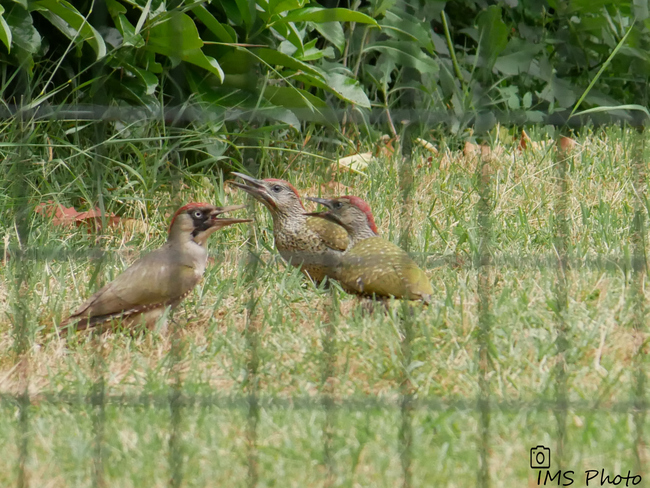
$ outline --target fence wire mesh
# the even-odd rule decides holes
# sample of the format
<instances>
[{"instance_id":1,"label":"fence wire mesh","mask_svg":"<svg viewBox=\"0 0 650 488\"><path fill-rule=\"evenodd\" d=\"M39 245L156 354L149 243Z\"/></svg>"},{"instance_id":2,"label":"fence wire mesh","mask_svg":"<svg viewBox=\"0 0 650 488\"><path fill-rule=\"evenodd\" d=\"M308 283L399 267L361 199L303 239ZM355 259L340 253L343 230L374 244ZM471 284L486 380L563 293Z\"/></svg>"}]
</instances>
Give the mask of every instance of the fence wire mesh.
<instances>
[{"instance_id":1,"label":"fence wire mesh","mask_svg":"<svg viewBox=\"0 0 650 488\"><path fill-rule=\"evenodd\" d=\"M159 114L105 106L29 108L5 107L13 142L2 143L4 175L12 180L3 213L11 222L3 225L7 314L9 322L4 384L0 397L4 415L3 468L2 483L8 486L221 486L228 482L238 486L515 486L539 484L530 448L553 447L553 472L604 466L614 474L645 473L647 453L644 427L647 407L646 252L647 174L644 131L621 131L621 169L633 187L633 202L621 197L629 237L620 234L613 251L586 248L577 236L572 172L579 163L575 152L550 145L536 154L549 213L550 248L518 254L515 246L499 246L504 224L497 224L505 191L499 172L517 171L525 155L517 151L498 157L479 151L464 183L443 190L467 193L470 220L447 207L442 210L456 219L457 241L470 242L467 252L422 251L423 233L440 234L431 217L437 198L421 180L422 150L413 145L423 126L446 123L444 115L412 110L392 117L403 122L398 151L384 171L397 185L367 183L368 194L379 192L392 203L380 213L390 238L432 275L437 294L426 313L406 302L387 309L350 300L336 285L316 288L275 257L268 221L256 222L236 237L246 236L244 246L222 238L211 246L216 268L229 259L234 277L214 290L219 300L208 313L206 334L188 335L210 286L201 289L201 299L171 312L169 331L164 337L156 332L132 337L126 332L65 336L56 326L74 300L60 289L38 280L43 267L56 267L51 279L89 278L91 285L79 289L93 292L123 269L105 244L104 228L80 245L68 245L69 237L34 228L34 154L61 149L75 152L65 141L44 140L37 124L53 121L92 121L95 145L74 156L90 158L74 182L83 181L82 196L99 207L105 220L107 187L121 169L106 149L113 144L137 153L131 136L114 136L115 122L135 126L144 119L204 123L216 117L210 110L172 108ZM619 325L631 329L614 347L627 350L599 387L572 392L574 376L586 374L588 383L605 374L600 363L611 327L592 316L572 315L572 303L585 299L580 273L596 275L592 295L614 277L622 291ZM524 299L512 291L530 277L543 292L551 324L531 321L523 309L516 314L531 332L518 330L516 341L530 340L538 354L527 359L531 370L521 378L506 356L522 349L507 348L513 317L502 320L503 301ZM139 137L169 163L169 185L159 187L176 209L190 196L183 172L183 132L171 130L160 137ZM302 148L256 144L252 136L243 163L269 175L274 169L267 153L274 151L299 159ZM118 370L117 348L147 349L150 365L127 364L128 374ZM383 352L375 377L349 379L377 349ZM223 173L217 166L211 188L225 206L233 194L224 193ZM44 313L40 294L61 293L56 313ZM428 369L424 378L417 369L442 354L449 354L447 368ZM48 368L62 369L79 379L49 384ZM285 173L288 180L300 172L304 183L321 177L304 165ZM448 386L444 377L455 367L466 369L465 382ZM235 110L217 115L227 122L251 115ZM206 350L212 354L199 371L192 361ZM385 123L383 109L365 118L371 124ZM41 364L40 349L56 352L48 364ZM351 359L350 349L364 344L368 351ZM310 379L296 387L291 371ZM259 205L248 205L249 216L266 211ZM389 329L394 341L375 334L380 329ZM461 275L453 286L443 281L453 273ZM354 121L355 113L336 113L332 115ZM514 207L522 224L531 216ZM310 159L337 160L335 156L309 155ZM416 207L431 208L424 220ZM627 390L614 395L619 379ZM441 347L442 342L458 345L454 351ZM236 325L226 314L241 314ZM534 378L537 369L544 371L544 379ZM91 271L80 273L78 262Z\"/></svg>"},{"instance_id":2,"label":"fence wire mesh","mask_svg":"<svg viewBox=\"0 0 650 488\"><path fill-rule=\"evenodd\" d=\"M200 391L187 378L187 358L193 346L183 331L190 323L181 307L171 318L168 347L159 364L165 378L159 391L138 391L137 386L126 393L111 385L111 364L107 357L109 334L90 334L90 384L78 391L48 387L35 388L31 379L33 348L43 346L43 332L36 329L32 278L35 262L78 259L85 254L54 246L51 250L33 249L30 239L28 176L17 174L14 198L23 204L15 208L15 232L21 246L13 247L4 265L14 270L9 306L12 326L14 366L9 374L16 380L11 389L2 393L2 404L13 425L15 446L4 445L15 453L15 485L32 487L33 472L41 470L35 450L36 436L49 435L35 428L44 414L43 406L86 413L90 420L89 482L93 487L124 483L115 472L116 455L108 450L115 427L106 428L129 409L167 411L166 442L158 447L166 452L167 486L194 486L194 474L186 464L196 452L190 447L201 417L216 411L236 411L244 415L240 434L247 473L242 479L230 471L234 483L256 486L268 483L268 466L260 460L260 448L269 438L260 439L260 426L274 411L319 412L320 432L308 441L321 443L317 463L304 469L317 469L315 485L342 486L354 479L354 468L343 457L355 454L341 447L341 417L357 412L396 412L393 453L399 460L401 486L427 486L427 478L417 472L422 466L422 431L430 428L432 440L427 452L435 459L448 441L437 443L439 424L425 415L457 415L461 424L476 412L475 422L467 425L477 449L474 466L477 486L500 484L503 480L494 469L495 439L504 443L503 432L495 432L494 419L548 412L555 418L555 430L543 439L554 439L553 454L558 470L567 471L575 464L575 441L570 441L571 424L578 415L593 415L595 427L613 415L631 415L630 446L634 463L629 469L644 473L646 396L645 311L646 169L643 132L634 132L626 141L635 198L629 224L630 256L577 256L572 234L570 170L575 164L573 152L553 150L551 167L553 230L552 255L516 256L498 253L494 227L494 209L498 199L493 162L488 155L478 156L474 175L476 243L471 261L447 260L438 253L420 253L410 239L419 223L412 209L417 204L414 163L421 158L407 142L397 163L398 242L431 271L443 267L474 273L476 314L471 329L476 396L462 394L458 397L420 393L421 378L414 378L414 366L427 358L415 347L425 330L407 301L396 310L380 312L380 325L392 324L400 341L396 354L399 370L390 374L397 388L391 394L345 395L337 386L343 368L338 330L349 322L350 315L341 312L341 293L335 287L319 292L328 298L322 315L315 310L310 315L318 335L309 358L321 372L313 394L272 394L261 385L260 367L279 359L264 353L260 334L268 333L269 310L264 310L263 295L268 292L263 267L277 262L258 248L255 226L250 228L240 271L246 293L238 298L245 304L243 336L246 343L238 392L211 387ZM609 275L620 274L622 268L629 281L630 322L632 347L630 367L635 371L628 400L612 400L602 391L602 398L578 399L569 391L576 358L572 356L572 286L581 270ZM494 329L503 330L495 313L496 285L501 268L521 271L554 270L548 306L554 317L554 339L545 346L553 348L552 383L535 399L513 399L495 394L504 358L495 358L493 339ZM89 253L92 279L100 286L102 270L112 263L100 246ZM369 418L355 416L354 425L368 437L374 436ZM17 162L28 160L29 141L18 146ZM232 439L214 440L221 450L233 448L239 441ZM102 187L102 164L88 178ZM15 130L27 132L24 121L16 120ZM99 148L107 133L96 130ZM75 348L74 339L64 338L65 347ZM180 197L172 197L175 207L183 203ZM280 430L288 428L289 424L275 426ZM449 472L446 483L454 484ZM180 187L180 175L173 186ZM294 421L314 422L314 418ZM18 171L27 164L16 164Z\"/></svg>"}]
</instances>

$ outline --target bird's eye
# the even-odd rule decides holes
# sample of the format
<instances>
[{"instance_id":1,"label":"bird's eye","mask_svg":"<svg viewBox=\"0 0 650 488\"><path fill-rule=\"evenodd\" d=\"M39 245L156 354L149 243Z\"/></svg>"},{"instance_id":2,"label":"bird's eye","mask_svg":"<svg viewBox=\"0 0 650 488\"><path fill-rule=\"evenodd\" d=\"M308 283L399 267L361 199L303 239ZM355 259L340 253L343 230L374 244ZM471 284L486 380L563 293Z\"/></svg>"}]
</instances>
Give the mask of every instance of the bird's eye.
<instances>
[{"instance_id":1,"label":"bird's eye","mask_svg":"<svg viewBox=\"0 0 650 488\"><path fill-rule=\"evenodd\" d=\"M198 219L203 217L203 213L199 210L195 210L193 214L193 217Z\"/></svg>"},{"instance_id":2,"label":"bird's eye","mask_svg":"<svg viewBox=\"0 0 650 488\"><path fill-rule=\"evenodd\" d=\"M278 193L282 191L282 187L279 185L274 185L272 188L272 190L276 193Z\"/></svg>"},{"instance_id":3,"label":"bird's eye","mask_svg":"<svg viewBox=\"0 0 650 488\"><path fill-rule=\"evenodd\" d=\"M334 208L336 209L340 209L342 207L342 203L341 202L337 202L334 204Z\"/></svg>"}]
</instances>

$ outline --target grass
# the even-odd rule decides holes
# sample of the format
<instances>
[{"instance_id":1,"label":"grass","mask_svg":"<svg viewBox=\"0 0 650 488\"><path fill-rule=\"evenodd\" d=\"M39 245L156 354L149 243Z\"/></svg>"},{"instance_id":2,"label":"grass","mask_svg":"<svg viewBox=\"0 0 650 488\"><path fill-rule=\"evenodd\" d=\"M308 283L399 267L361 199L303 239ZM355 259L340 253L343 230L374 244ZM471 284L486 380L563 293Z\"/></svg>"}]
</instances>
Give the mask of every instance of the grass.
<instances>
[{"instance_id":1,"label":"grass","mask_svg":"<svg viewBox=\"0 0 650 488\"><path fill-rule=\"evenodd\" d=\"M647 300L632 261L636 248L632 229L635 209L647 214L645 191L636 198L633 134L616 128L582 134L566 170L567 197L561 197L558 165L547 145L521 151L507 141L496 144L488 163L492 263L483 286L491 304L488 365L479 361L478 269L474 266L480 248L478 159L443 143L440 154L415 153L413 194L405 211L400 157L382 156L368 168L368 177L327 172L327 164L307 152L286 170L286 154L260 148L257 161L266 175L287 178L306 195L345 193L360 195L371 203L382 236L399 243L410 224L409 247L435 286L433 305L408 315L395 305L386 313L367 313L359 302L337 289L315 289L295 269L286 268L273 250L269 213L257 204L242 212L256 215L254 225L232 227L210 238L212 262L201 284L174 314L175 332L168 336L113 333L98 337L83 333L68 341L58 336L56 325L100 284L111 280L143 251L163 244L169 216L181 203L193 200L232 204L249 202L244 194L223 187L219 159L209 159L203 148L217 136L206 128L170 133L153 123L120 130L106 126L70 131L74 124L42 122L26 127L4 125L0 169L0 230L7 256L0 267L0 386L0 486L16 486L23 470L31 486L251 486L402 486L409 479L413 486L471 486L476 484L481 450L489 454L489 477L498 486L537 486L537 471L529 468L529 449L541 443L554 449L553 469L559 469L558 440L564 431L562 464L581 484L586 469L604 469L610 474L642 473L648 453L634 402L646 398L637 378L645 373L646 336L642 313ZM120 224L99 236L82 228L61 227L25 209L50 199L85 210L92 203L124 217ZM557 240L565 205L569 259L566 308L558 304ZM482 418L477 408L481 376L487 380L491 404L488 441L482 441ZM259 257L258 266L250 265L249 249ZM294 143L288 135L275 146ZM532 139L548 143L541 132Z\"/></svg>"}]
</instances>

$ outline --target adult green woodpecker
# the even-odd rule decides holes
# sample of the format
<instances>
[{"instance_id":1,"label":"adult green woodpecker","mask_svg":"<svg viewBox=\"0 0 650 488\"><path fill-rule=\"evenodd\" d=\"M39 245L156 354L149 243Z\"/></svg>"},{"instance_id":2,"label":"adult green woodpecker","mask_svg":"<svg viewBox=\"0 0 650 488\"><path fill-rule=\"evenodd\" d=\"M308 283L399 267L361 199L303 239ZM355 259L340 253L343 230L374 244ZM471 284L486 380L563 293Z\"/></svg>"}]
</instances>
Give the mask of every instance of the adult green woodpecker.
<instances>
[{"instance_id":1,"label":"adult green woodpecker","mask_svg":"<svg viewBox=\"0 0 650 488\"><path fill-rule=\"evenodd\" d=\"M350 243L343 255L335 272L334 276L347 292L366 296L391 297L430 302L433 294L433 289L426 275L409 256L406 252L391 242L379 237L373 215L368 204L357 196L344 196L335 199L307 198L328 207L328 211L308 214L308 215L328 220L341 226L348 232Z\"/></svg>"},{"instance_id":2,"label":"adult green woodpecker","mask_svg":"<svg viewBox=\"0 0 650 488\"><path fill-rule=\"evenodd\" d=\"M206 267L208 256L206 245L208 237L217 230L229 225L252 221L248 219L222 218L217 217L226 212L242 209L244 205L217 207L204 203L189 203L178 210L173 217L169 228L168 239L163 247L143 256L136 261L113 281L102 288L88 299L78 310L61 323L62 328L77 321L77 330L82 330L116 320L122 320L122 325L131 326L141 324L151 329L162 316L167 308L174 308L186 297L202 278ZM166 324L161 323L161 329L164 330Z\"/></svg>"},{"instance_id":3,"label":"adult green woodpecker","mask_svg":"<svg viewBox=\"0 0 650 488\"><path fill-rule=\"evenodd\" d=\"M240 173L232 173L242 179L245 183L229 181L230 184L244 190L267 207L272 216L275 245L283 259L295 267L299 268L316 283L320 283L326 276L330 276L348 245L348 236L345 229L335 223L323 219L305 215L305 209L297 191L289 182L278 179L269 179L259 180Z\"/></svg>"}]
</instances>

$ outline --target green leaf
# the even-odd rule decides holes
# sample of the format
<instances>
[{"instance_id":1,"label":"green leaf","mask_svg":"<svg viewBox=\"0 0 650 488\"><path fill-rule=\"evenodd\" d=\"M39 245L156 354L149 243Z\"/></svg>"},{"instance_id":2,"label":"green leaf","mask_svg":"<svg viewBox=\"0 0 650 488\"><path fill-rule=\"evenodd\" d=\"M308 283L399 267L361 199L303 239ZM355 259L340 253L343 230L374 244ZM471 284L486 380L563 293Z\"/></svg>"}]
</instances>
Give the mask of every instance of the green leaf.
<instances>
[{"instance_id":1,"label":"green leaf","mask_svg":"<svg viewBox=\"0 0 650 488\"><path fill-rule=\"evenodd\" d=\"M637 21L642 21L646 19L650 16L648 8L648 0L633 0L634 9L634 13L636 17Z\"/></svg>"},{"instance_id":2,"label":"green leaf","mask_svg":"<svg viewBox=\"0 0 650 488\"><path fill-rule=\"evenodd\" d=\"M255 18L255 11L256 9L254 0L235 0L243 21L247 29L251 27Z\"/></svg>"},{"instance_id":3,"label":"green leaf","mask_svg":"<svg viewBox=\"0 0 650 488\"><path fill-rule=\"evenodd\" d=\"M356 80L339 73L325 73L326 78L323 82L320 78L315 78L306 74L294 76L294 79L303 82L308 85L314 86L328 92L332 93L343 100L360 106L364 108L370 108L370 103L362 88Z\"/></svg>"},{"instance_id":4,"label":"green leaf","mask_svg":"<svg viewBox=\"0 0 650 488\"><path fill-rule=\"evenodd\" d=\"M534 76L531 69L531 64L537 63L538 54L544 48L542 44L534 44L514 38L509 42L505 51L496 60L493 66L494 69L503 74L509 76L516 76L522 73L527 73Z\"/></svg>"},{"instance_id":5,"label":"green leaf","mask_svg":"<svg viewBox=\"0 0 650 488\"><path fill-rule=\"evenodd\" d=\"M293 44L297 49L302 50L303 48L303 33L298 32L298 31L293 23L289 23L285 24L280 23L274 25L273 28L283 38L287 40Z\"/></svg>"},{"instance_id":6,"label":"green leaf","mask_svg":"<svg viewBox=\"0 0 650 488\"><path fill-rule=\"evenodd\" d=\"M116 17L115 22L116 26L122 35L123 37L123 46L132 46L138 48L145 46L144 40L140 34L136 34L135 28L122 13Z\"/></svg>"},{"instance_id":7,"label":"green leaf","mask_svg":"<svg viewBox=\"0 0 650 488\"><path fill-rule=\"evenodd\" d=\"M148 71L134 66L126 63L122 63L125 68L132 73L135 77L139 79L145 88L145 95L153 95L158 87L158 78L152 73Z\"/></svg>"},{"instance_id":8,"label":"green leaf","mask_svg":"<svg viewBox=\"0 0 650 488\"><path fill-rule=\"evenodd\" d=\"M160 75L163 71L162 65L156 61L155 52L151 51L145 51L143 54L144 61L143 65L146 70Z\"/></svg>"},{"instance_id":9,"label":"green leaf","mask_svg":"<svg viewBox=\"0 0 650 488\"><path fill-rule=\"evenodd\" d=\"M114 18L120 14L125 14L128 10L122 4L115 0L106 0L105 3L110 15Z\"/></svg>"},{"instance_id":10,"label":"green leaf","mask_svg":"<svg viewBox=\"0 0 650 488\"><path fill-rule=\"evenodd\" d=\"M346 39L343 29L340 23L336 22L325 22L323 23L312 23L313 27L326 39L338 49L340 53L344 52Z\"/></svg>"},{"instance_id":11,"label":"green leaf","mask_svg":"<svg viewBox=\"0 0 650 488\"><path fill-rule=\"evenodd\" d=\"M5 11L4 7L0 4L0 39L7 48L8 52L11 52L12 35L11 31L8 25L3 16Z\"/></svg>"},{"instance_id":12,"label":"green leaf","mask_svg":"<svg viewBox=\"0 0 650 488\"><path fill-rule=\"evenodd\" d=\"M165 20L150 27L148 33L147 47L167 56L172 56L181 57L185 54L203 47L203 42L200 38L194 22L188 15L178 12L171 12Z\"/></svg>"},{"instance_id":13,"label":"green leaf","mask_svg":"<svg viewBox=\"0 0 650 488\"><path fill-rule=\"evenodd\" d=\"M305 3L307 3L307 0L269 0L269 14L278 14L290 10L295 10L304 7Z\"/></svg>"},{"instance_id":14,"label":"green leaf","mask_svg":"<svg viewBox=\"0 0 650 488\"><path fill-rule=\"evenodd\" d=\"M324 81L324 75L316 68L310 65L278 51L265 48L262 48L251 51L265 62L272 66L279 65L297 71L302 71L323 81Z\"/></svg>"},{"instance_id":15,"label":"green leaf","mask_svg":"<svg viewBox=\"0 0 650 488\"><path fill-rule=\"evenodd\" d=\"M578 112L573 113L571 116L578 116L592 113L611 112L609 111L625 110L640 111L646 114L649 120L650 118L650 111L645 107L641 105L635 104L623 104L625 105L607 106L601 106L588 109Z\"/></svg>"},{"instance_id":16,"label":"green leaf","mask_svg":"<svg viewBox=\"0 0 650 488\"><path fill-rule=\"evenodd\" d=\"M314 122L336 124L337 120L330 111L328 106L323 100L304 90L292 87L272 86L266 86L264 93L264 97L271 103L277 106L282 106L294 112L299 112L299 119L305 121L310 121Z\"/></svg>"},{"instance_id":17,"label":"green leaf","mask_svg":"<svg viewBox=\"0 0 650 488\"><path fill-rule=\"evenodd\" d=\"M279 121L284 123L300 131L300 122L296 115L290 110L285 108L277 107L269 107L262 110L261 113L267 117L272 118Z\"/></svg>"},{"instance_id":18,"label":"green leaf","mask_svg":"<svg viewBox=\"0 0 650 488\"><path fill-rule=\"evenodd\" d=\"M508 28L502 19L501 8L493 5L489 7L478 15L477 22L479 35L480 49L479 54L484 61L488 69L491 69L500 53L506 48L508 41Z\"/></svg>"},{"instance_id":19,"label":"green leaf","mask_svg":"<svg viewBox=\"0 0 650 488\"><path fill-rule=\"evenodd\" d=\"M381 15L389 9L391 9L395 4L397 0L371 0L371 12L373 13L373 17L377 17Z\"/></svg>"},{"instance_id":20,"label":"green leaf","mask_svg":"<svg viewBox=\"0 0 650 488\"><path fill-rule=\"evenodd\" d=\"M10 9L5 17L7 23L11 28L13 36L13 44L27 53L32 54L36 53L40 49L41 43L41 36L33 26L32 16L24 9L15 3Z\"/></svg>"},{"instance_id":21,"label":"green leaf","mask_svg":"<svg viewBox=\"0 0 650 488\"><path fill-rule=\"evenodd\" d=\"M364 48L364 52L377 51L385 54L395 61L398 66L408 66L416 69L421 73L436 74L439 70L438 64L435 60L428 56L418 47L406 41L386 41L374 43Z\"/></svg>"},{"instance_id":22,"label":"green leaf","mask_svg":"<svg viewBox=\"0 0 650 488\"><path fill-rule=\"evenodd\" d=\"M364 65L364 73L368 75L376 86L385 94L388 90L388 87L391 82L392 77L392 73L395 69L395 61L388 56L381 54L374 65Z\"/></svg>"},{"instance_id":23,"label":"green leaf","mask_svg":"<svg viewBox=\"0 0 650 488\"><path fill-rule=\"evenodd\" d=\"M331 90L344 100L364 108L370 108L370 103L363 89L360 85L357 80L338 73L327 73L327 79L326 81Z\"/></svg>"},{"instance_id":24,"label":"green leaf","mask_svg":"<svg viewBox=\"0 0 650 488\"><path fill-rule=\"evenodd\" d=\"M277 22L299 22L308 21L317 23L334 22L353 22L365 24L378 25L376 21L372 18L363 13L343 8L328 8L308 7L301 9L292 11L284 17L280 17Z\"/></svg>"},{"instance_id":25,"label":"green leaf","mask_svg":"<svg viewBox=\"0 0 650 488\"><path fill-rule=\"evenodd\" d=\"M243 20L241 14L235 0L221 0L218 4L220 8L224 11L229 22L233 25L238 26L242 26Z\"/></svg>"},{"instance_id":26,"label":"green leaf","mask_svg":"<svg viewBox=\"0 0 650 488\"><path fill-rule=\"evenodd\" d=\"M149 29L148 41L146 45L147 49L172 58L176 58L196 65L214 74L223 82L224 74L219 64L214 58L206 56L201 50L203 43L199 36L195 24L187 14L172 11L166 20L155 25Z\"/></svg>"},{"instance_id":27,"label":"green leaf","mask_svg":"<svg viewBox=\"0 0 650 488\"><path fill-rule=\"evenodd\" d=\"M620 49L624 44L627 38L633 30L634 24L632 24L624 36L620 41L600 68L599 70L579 99L575 104L569 117L570 119L576 112L576 111L591 90L602 74L607 68Z\"/></svg>"},{"instance_id":28,"label":"green leaf","mask_svg":"<svg viewBox=\"0 0 650 488\"><path fill-rule=\"evenodd\" d=\"M79 37L89 44L93 49L97 56L97 60L103 58L106 54L106 47L103 38L99 33L75 7L65 0L39 0L30 4L30 8L38 11L67 36L72 39Z\"/></svg>"},{"instance_id":29,"label":"green leaf","mask_svg":"<svg viewBox=\"0 0 650 488\"><path fill-rule=\"evenodd\" d=\"M381 20L379 24L382 28L382 32L399 40L415 41L423 48L427 49L430 53L434 53L434 45L430 34L423 26L422 22L408 15L404 12L400 12L400 16L387 11L385 17Z\"/></svg>"},{"instance_id":30,"label":"green leaf","mask_svg":"<svg viewBox=\"0 0 650 488\"><path fill-rule=\"evenodd\" d=\"M201 21L218 39L225 43L234 43L237 41L236 37L232 37L230 33L223 24L222 24L202 5L198 5L192 8L192 12L196 15L197 19Z\"/></svg>"},{"instance_id":31,"label":"green leaf","mask_svg":"<svg viewBox=\"0 0 650 488\"><path fill-rule=\"evenodd\" d=\"M216 75L221 83L224 79L224 72L216 59L206 55L200 50L195 50L186 55L181 58L182 60L198 66Z\"/></svg>"}]
</instances>

